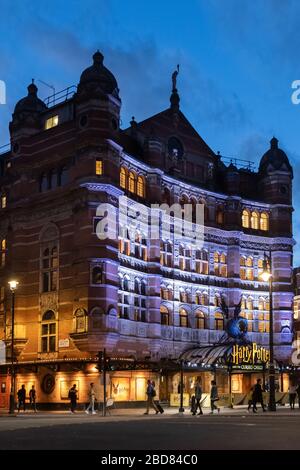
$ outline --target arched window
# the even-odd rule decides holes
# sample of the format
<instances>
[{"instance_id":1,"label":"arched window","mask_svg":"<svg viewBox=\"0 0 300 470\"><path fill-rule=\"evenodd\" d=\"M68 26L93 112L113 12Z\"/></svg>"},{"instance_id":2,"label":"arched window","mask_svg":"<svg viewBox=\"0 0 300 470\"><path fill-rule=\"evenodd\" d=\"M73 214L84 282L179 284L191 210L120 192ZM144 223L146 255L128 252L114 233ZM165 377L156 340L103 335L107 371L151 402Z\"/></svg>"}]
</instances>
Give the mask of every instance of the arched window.
<instances>
[{"instance_id":1,"label":"arched window","mask_svg":"<svg viewBox=\"0 0 300 470\"><path fill-rule=\"evenodd\" d=\"M135 293L138 293L136 294L140 293L140 283L139 279L135 278L134 283L134 289Z\"/></svg>"},{"instance_id":2,"label":"arched window","mask_svg":"<svg viewBox=\"0 0 300 470\"><path fill-rule=\"evenodd\" d=\"M183 308L182 307L179 311L179 323L181 327L188 327L188 316L187 311Z\"/></svg>"},{"instance_id":3,"label":"arched window","mask_svg":"<svg viewBox=\"0 0 300 470\"><path fill-rule=\"evenodd\" d=\"M86 309L80 308L76 310L74 314L74 329L75 333L83 333L87 331L87 314L85 310Z\"/></svg>"},{"instance_id":4,"label":"arched window","mask_svg":"<svg viewBox=\"0 0 300 470\"><path fill-rule=\"evenodd\" d=\"M129 290L129 280L127 276L125 276L123 280L123 290L128 292Z\"/></svg>"},{"instance_id":5,"label":"arched window","mask_svg":"<svg viewBox=\"0 0 300 470\"><path fill-rule=\"evenodd\" d=\"M130 172L129 175L129 179L128 188L131 193L135 193L136 191L136 176L134 172Z\"/></svg>"},{"instance_id":6,"label":"arched window","mask_svg":"<svg viewBox=\"0 0 300 470\"><path fill-rule=\"evenodd\" d=\"M205 305L207 306L209 302L208 294L206 293L202 293L201 296L201 305Z\"/></svg>"},{"instance_id":7,"label":"arched window","mask_svg":"<svg viewBox=\"0 0 300 470\"><path fill-rule=\"evenodd\" d=\"M195 301L196 305L201 305L201 294L198 290L195 295Z\"/></svg>"},{"instance_id":8,"label":"arched window","mask_svg":"<svg viewBox=\"0 0 300 470\"><path fill-rule=\"evenodd\" d=\"M269 229L269 217L267 213L261 213L260 218L260 230L264 231L268 231Z\"/></svg>"},{"instance_id":9,"label":"arched window","mask_svg":"<svg viewBox=\"0 0 300 470\"><path fill-rule=\"evenodd\" d=\"M221 299L220 295L215 295L214 300L214 304L216 307L220 307L221 305Z\"/></svg>"},{"instance_id":10,"label":"arched window","mask_svg":"<svg viewBox=\"0 0 300 470\"><path fill-rule=\"evenodd\" d=\"M224 319L222 313L218 312L216 312L214 316L215 324L215 330L224 330Z\"/></svg>"},{"instance_id":11,"label":"arched window","mask_svg":"<svg viewBox=\"0 0 300 470\"><path fill-rule=\"evenodd\" d=\"M200 311L196 311L195 318L195 325L196 329L204 329L205 327L205 318L204 313Z\"/></svg>"},{"instance_id":12,"label":"arched window","mask_svg":"<svg viewBox=\"0 0 300 470\"><path fill-rule=\"evenodd\" d=\"M138 176L137 181L137 195L140 197L144 198L145 196L145 181L143 176Z\"/></svg>"},{"instance_id":13,"label":"arched window","mask_svg":"<svg viewBox=\"0 0 300 470\"><path fill-rule=\"evenodd\" d=\"M248 210L244 209L242 212L242 227L246 228L250 228L250 212Z\"/></svg>"},{"instance_id":14,"label":"arched window","mask_svg":"<svg viewBox=\"0 0 300 470\"><path fill-rule=\"evenodd\" d=\"M251 228L257 230L259 229L259 217L257 212L255 211L254 210L251 214Z\"/></svg>"},{"instance_id":15,"label":"arched window","mask_svg":"<svg viewBox=\"0 0 300 470\"><path fill-rule=\"evenodd\" d=\"M185 303L189 300L188 299L187 292L185 290L181 289L180 292L180 302Z\"/></svg>"},{"instance_id":16,"label":"arched window","mask_svg":"<svg viewBox=\"0 0 300 470\"><path fill-rule=\"evenodd\" d=\"M168 300L168 288L167 290L166 286L161 286L161 299L166 300Z\"/></svg>"},{"instance_id":17,"label":"arched window","mask_svg":"<svg viewBox=\"0 0 300 470\"><path fill-rule=\"evenodd\" d=\"M120 170L120 187L124 189L126 189L126 171L124 167L121 167Z\"/></svg>"},{"instance_id":18,"label":"arched window","mask_svg":"<svg viewBox=\"0 0 300 470\"><path fill-rule=\"evenodd\" d=\"M143 279L140 285L141 291L141 295L146 295L146 283Z\"/></svg>"},{"instance_id":19,"label":"arched window","mask_svg":"<svg viewBox=\"0 0 300 470\"><path fill-rule=\"evenodd\" d=\"M263 298L259 298L258 305L258 309L260 310L264 310L264 307L265 303Z\"/></svg>"},{"instance_id":20,"label":"arched window","mask_svg":"<svg viewBox=\"0 0 300 470\"><path fill-rule=\"evenodd\" d=\"M7 204L7 198L5 193L2 193L1 198L1 208L4 209L6 208Z\"/></svg>"},{"instance_id":21,"label":"arched window","mask_svg":"<svg viewBox=\"0 0 300 470\"><path fill-rule=\"evenodd\" d=\"M218 252L215 252L214 255L214 261L215 263L219 263L220 259L220 256Z\"/></svg>"},{"instance_id":22,"label":"arched window","mask_svg":"<svg viewBox=\"0 0 300 470\"><path fill-rule=\"evenodd\" d=\"M57 322L56 321L54 311L49 310L43 314L41 325L41 353L53 352L57 351L56 350L56 338L57 330L56 326Z\"/></svg>"},{"instance_id":23,"label":"arched window","mask_svg":"<svg viewBox=\"0 0 300 470\"><path fill-rule=\"evenodd\" d=\"M172 286L168 286L168 300L171 301L173 300L173 290Z\"/></svg>"},{"instance_id":24,"label":"arched window","mask_svg":"<svg viewBox=\"0 0 300 470\"><path fill-rule=\"evenodd\" d=\"M253 299L249 297L247 300L246 305L247 310L253 310Z\"/></svg>"},{"instance_id":25,"label":"arched window","mask_svg":"<svg viewBox=\"0 0 300 470\"><path fill-rule=\"evenodd\" d=\"M167 308L167 307L162 305L160 308L161 320L161 325L167 325L167 327L170 323L170 319L169 312Z\"/></svg>"},{"instance_id":26,"label":"arched window","mask_svg":"<svg viewBox=\"0 0 300 470\"><path fill-rule=\"evenodd\" d=\"M102 284L102 274L103 276L102 268L99 266L97 266L93 268L92 273L92 284Z\"/></svg>"}]
</instances>

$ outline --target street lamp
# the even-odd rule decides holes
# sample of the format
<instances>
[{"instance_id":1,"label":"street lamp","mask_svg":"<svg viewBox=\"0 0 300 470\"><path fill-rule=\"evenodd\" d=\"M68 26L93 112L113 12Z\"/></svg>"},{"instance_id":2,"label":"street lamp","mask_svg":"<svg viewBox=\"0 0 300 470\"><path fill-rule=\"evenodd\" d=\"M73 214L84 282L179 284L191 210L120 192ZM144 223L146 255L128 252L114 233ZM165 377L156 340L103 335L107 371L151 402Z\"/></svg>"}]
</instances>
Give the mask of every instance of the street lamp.
<instances>
[{"instance_id":1,"label":"street lamp","mask_svg":"<svg viewBox=\"0 0 300 470\"><path fill-rule=\"evenodd\" d=\"M14 326L15 304L15 292L17 288L19 283L15 280L12 280L8 282L11 292L12 296L11 299L11 387L9 405L9 414L14 414L15 406L15 376L14 353Z\"/></svg>"},{"instance_id":2,"label":"street lamp","mask_svg":"<svg viewBox=\"0 0 300 470\"><path fill-rule=\"evenodd\" d=\"M275 378L274 355L273 327L273 286L272 263L272 255L271 249L268 256L265 252L263 266L263 271L261 275L264 282L269 282L269 314L270 318L269 323L269 348L270 352L269 369L269 411L276 411L275 385Z\"/></svg>"}]
</instances>

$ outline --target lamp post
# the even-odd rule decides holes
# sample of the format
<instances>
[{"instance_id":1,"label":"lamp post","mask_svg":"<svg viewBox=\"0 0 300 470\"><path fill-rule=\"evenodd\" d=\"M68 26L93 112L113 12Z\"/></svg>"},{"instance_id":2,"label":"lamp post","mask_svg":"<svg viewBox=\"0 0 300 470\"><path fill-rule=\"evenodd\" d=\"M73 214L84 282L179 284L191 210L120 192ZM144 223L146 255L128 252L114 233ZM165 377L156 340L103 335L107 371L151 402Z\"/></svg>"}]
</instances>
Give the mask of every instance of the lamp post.
<instances>
[{"instance_id":1,"label":"lamp post","mask_svg":"<svg viewBox=\"0 0 300 470\"><path fill-rule=\"evenodd\" d=\"M263 270L261 277L265 282L269 282L269 313L270 317L269 324L269 348L270 352L269 369L269 411L276 411L275 385L275 378L274 355L273 327L273 286L272 263L272 254L270 249L269 256L265 253L264 257Z\"/></svg>"},{"instance_id":2,"label":"lamp post","mask_svg":"<svg viewBox=\"0 0 300 470\"><path fill-rule=\"evenodd\" d=\"M14 414L15 406L15 375L14 352L14 328L15 306L15 292L18 286L18 281L12 280L8 282L12 296L11 297L11 385L9 405L9 414Z\"/></svg>"}]
</instances>

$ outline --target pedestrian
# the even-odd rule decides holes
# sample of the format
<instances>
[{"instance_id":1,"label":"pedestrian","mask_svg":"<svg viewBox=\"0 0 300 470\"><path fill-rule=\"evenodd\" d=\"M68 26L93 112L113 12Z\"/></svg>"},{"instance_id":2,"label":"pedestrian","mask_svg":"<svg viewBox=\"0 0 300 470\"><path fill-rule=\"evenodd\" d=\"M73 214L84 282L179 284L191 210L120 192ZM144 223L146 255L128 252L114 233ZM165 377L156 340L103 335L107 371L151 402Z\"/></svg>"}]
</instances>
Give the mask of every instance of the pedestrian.
<instances>
[{"instance_id":1,"label":"pedestrian","mask_svg":"<svg viewBox=\"0 0 300 470\"><path fill-rule=\"evenodd\" d=\"M219 412L218 413L220 412L220 408L218 408L215 404L215 402L219 400L218 391L218 390L215 379L212 381L211 382L211 390L210 394L211 408L211 413L209 414L213 414L215 409Z\"/></svg>"},{"instance_id":2,"label":"pedestrian","mask_svg":"<svg viewBox=\"0 0 300 470\"><path fill-rule=\"evenodd\" d=\"M19 389L17 393L18 401L18 414L20 411L21 407L23 407L23 411L25 412L25 407L26 395L26 391L24 383L21 387L21 389Z\"/></svg>"},{"instance_id":3,"label":"pedestrian","mask_svg":"<svg viewBox=\"0 0 300 470\"><path fill-rule=\"evenodd\" d=\"M253 393L254 387L251 387L250 390L247 395L248 405L248 412L250 412L250 410L253 404Z\"/></svg>"},{"instance_id":4,"label":"pedestrian","mask_svg":"<svg viewBox=\"0 0 300 470\"><path fill-rule=\"evenodd\" d=\"M89 398L89 404L85 411L87 415L88 415L90 410L93 415L97 414L95 410L95 404L96 394L94 386L94 383L90 383L90 386L88 394Z\"/></svg>"},{"instance_id":5,"label":"pedestrian","mask_svg":"<svg viewBox=\"0 0 300 470\"><path fill-rule=\"evenodd\" d=\"M156 412L157 415L159 412L159 411L154 401L154 397L156 396L155 386L154 388L151 380L148 380L147 383L146 396L147 394L147 405L146 412L143 414L147 415L149 414L149 410L151 406Z\"/></svg>"},{"instance_id":6,"label":"pedestrian","mask_svg":"<svg viewBox=\"0 0 300 470\"><path fill-rule=\"evenodd\" d=\"M198 378L195 385L195 402L193 410L193 415L196 415L197 410L199 407L199 411L198 415L202 415L203 413L201 405L202 393L201 380L198 376Z\"/></svg>"},{"instance_id":7,"label":"pedestrian","mask_svg":"<svg viewBox=\"0 0 300 470\"><path fill-rule=\"evenodd\" d=\"M297 386L292 382L290 382L289 387L289 401L290 407L291 409L295 409L295 404L297 392Z\"/></svg>"},{"instance_id":8,"label":"pedestrian","mask_svg":"<svg viewBox=\"0 0 300 470\"><path fill-rule=\"evenodd\" d=\"M161 405L159 401L160 400L154 400L154 404L155 404L159 412L162 414L164 413L164 410ZM156 396L155 383L156 382L152 381L152 385L154 393L154 396Z\"/></svg>"},{"instance_id":9,"label":"pedestrian","mask_svg":"<svg viewBox=\"0 0 300 470\"><path fill-rule=\"evenodd\" d=\"M71 412L74 414L77 406L77 393L78 393L76 388L76 384L74 384L69 391L68 397L70 400L70 404Z\"/></svg>"},{"instance_id":10,"label":"pedestrian","mask_svg":"<svg viewBox=\"0 0 300 470\"><path fill-rule=\"evenodd\" d=\"M298 405L300 409L300 384L298 384L296 390L297 395L298 399Z\"/></svg>"},{"instance_id":11,"label":"pedestrian","mask_svg":"<svg viewBox=\"0 0 300 470\"><path fill-rule=\"evenodd\" d=\"M37 411L36 406L36 392L35 387L33 384L32 387L30 390L29 394L29 398L30 404L36 414Z\"/></svg>"},{"instance_id":12,"label":"pedestrian","mask_svg":"<svg viewBox=\"0 0 300 470\"><path fill-rule=\"evenodd\" d=\"M260 403L263 411L264 413L266 411L265 406L263 400L263 395L261 383L261 379L257 379L257 382L254 387L252 398L253 409L253 413L254 413L258 412L257 411L256 403Z\"/></svg>"}]
</instances>

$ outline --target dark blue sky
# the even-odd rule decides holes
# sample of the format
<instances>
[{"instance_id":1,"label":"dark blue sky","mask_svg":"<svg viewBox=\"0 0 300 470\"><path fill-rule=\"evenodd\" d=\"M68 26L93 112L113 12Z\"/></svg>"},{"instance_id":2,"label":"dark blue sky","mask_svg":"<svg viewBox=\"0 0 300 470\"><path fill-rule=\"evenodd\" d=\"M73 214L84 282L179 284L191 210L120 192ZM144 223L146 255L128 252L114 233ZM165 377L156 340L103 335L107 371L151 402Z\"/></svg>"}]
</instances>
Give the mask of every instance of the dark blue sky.
<instances>
[{"instance_id":1,"label":"dark blue sky","mask_svg":"<svg viewBox=\"0 0 300 470\"><path fill-rule=\"evenodd\" d=\"M297 0L134 0L50 0L0 0L0 79L7 83L7 106L0 106L0 146L9 142L8 123L16 101L27 93L26 87L33 78L47 82L59 90L78 82L82 70L91 63L91 54L99 48L105 56L105 63L114 73L118 81L122 102L122 121L125 128L133 114L138 121L169 106L171 74L178 62L181 68L178 83L182 110L201 135L213 149L225 155L258 161L269 146L269 141L274 134L279 139L280 145L287 153L295 169L294 188L295 221L294 232L296 240L300 224L299 164L300 160L299 137L300 107L291 103L291 83L300 77L300 30L299 26L300 4ZM37 81L42 99L52 92ZM296 247L295 264L300 264L300 247Z\"/></svg>"}]
</instances>

